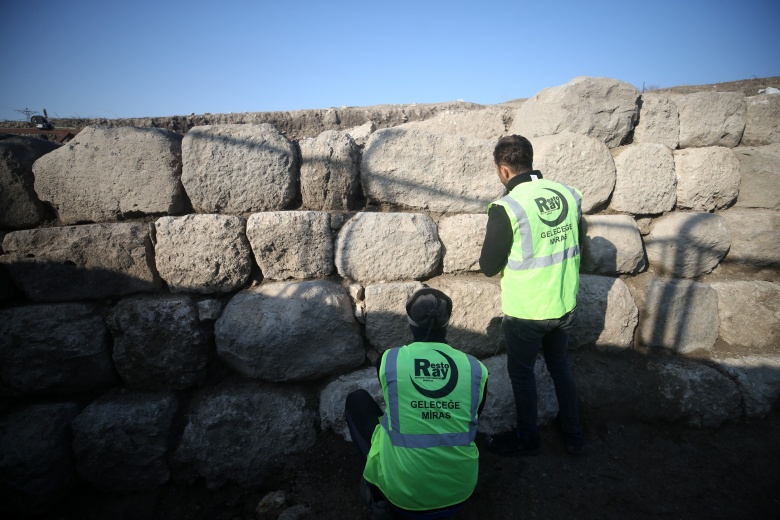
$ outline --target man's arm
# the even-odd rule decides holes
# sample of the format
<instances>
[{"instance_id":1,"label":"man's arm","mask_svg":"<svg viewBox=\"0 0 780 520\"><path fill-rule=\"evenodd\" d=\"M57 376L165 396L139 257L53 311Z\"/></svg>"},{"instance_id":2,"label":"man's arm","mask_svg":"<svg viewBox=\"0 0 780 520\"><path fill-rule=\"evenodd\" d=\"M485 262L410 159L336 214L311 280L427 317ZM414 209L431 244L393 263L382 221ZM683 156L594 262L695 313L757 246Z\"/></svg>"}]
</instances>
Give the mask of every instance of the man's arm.
<instances>
[{"instance_id":1,"label":"man's arm","mask_svg":"<svg viewBox=\"0 0 780 520\"><path fill-rule=\"evenodd\" d=\"M480 268L485 275L490 277L496 275L503 269L507 262L513 242L513 234L510 220L502 206L495 205L490 208L488 215L488 220L480 257L479 262Z\"/></svg>"}]
</instances>

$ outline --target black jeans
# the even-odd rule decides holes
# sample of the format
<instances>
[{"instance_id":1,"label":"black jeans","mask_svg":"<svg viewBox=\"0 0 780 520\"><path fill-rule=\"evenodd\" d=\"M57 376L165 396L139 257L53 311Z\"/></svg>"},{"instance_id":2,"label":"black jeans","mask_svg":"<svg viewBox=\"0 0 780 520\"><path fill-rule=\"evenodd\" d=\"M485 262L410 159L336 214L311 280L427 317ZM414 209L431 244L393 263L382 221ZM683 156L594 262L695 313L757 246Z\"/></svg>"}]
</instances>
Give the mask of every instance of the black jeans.
<instances>
[{"instance_id":1,"label":"black jeans","mask_svg":"<svg viewBox=\"0 0 780 520\"><path fill-rule=\"evenodd\" d=\"M369 450L374 430L383 414L382 410L367 391L363 389L358 389L347 396L345 407L345 418L353 441L361 457L361 459L365 464Z\"/></svg>"},{"instance_id":2,"label":"black jeans","mask_svg":"<svg viewBox=\"0 0 780 520\"><path fill-rule=\"evenodd\" d=\"M564 434L577 435L581 432L578 409L576 384L569 364L567 351L569 334L574 315L573 311L558 319L544 320L527 320L504 316L502 326L507 344L507 366L515 401L517 416L517 430L522 441L532 444L538 442L539 438L537 426L538 417L537 400L537 391L534 370L537 355L541 351L554 384L559 410L560 427Z\"/></svg>"}]
</instances>

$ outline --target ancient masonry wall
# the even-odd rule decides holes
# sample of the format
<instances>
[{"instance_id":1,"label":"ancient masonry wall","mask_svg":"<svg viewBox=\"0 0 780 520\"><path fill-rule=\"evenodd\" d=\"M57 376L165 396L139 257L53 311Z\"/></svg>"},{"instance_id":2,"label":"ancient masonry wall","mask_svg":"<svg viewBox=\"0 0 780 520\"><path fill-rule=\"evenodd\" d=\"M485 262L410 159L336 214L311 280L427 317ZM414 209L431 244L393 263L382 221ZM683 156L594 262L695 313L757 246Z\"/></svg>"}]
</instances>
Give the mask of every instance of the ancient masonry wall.
<instances>
[{"instance_id":1,"label":"ancient masonry wall","mask_svg":"<svg viewBox=\"0 0 780 520\"><path fill-rule=\"evenodd\" d=\"M319 432L330 428L347 437L342 415L345 394L361 386L381 397L372 363L382 351L410 341L403 308L407 296L423 285L444 289L455 301L449 341L483 360L490 370L490 395L480 424L483 432L501 431L515 422L501 333L500 281L481 275L478 262L488 203L504 194L491 161L496 138L517 132L532 139L536 167L547 177L579 188L583 194L584 230L581 288L571 352L582 405L609 415L684 422L704 427L763 417L772 409L780 391L780 95L709 92L679 96L639 92L627 83L603 78L579 78L515 105L448 107L424 120L392 125L371 122L292 141L270 123L193 126L184 135L160 128L88 127L65 146L28 138L0 139L0 404L0 492L5 503L27 513L55 505L79 478L107 491L129 492L203 478L211 488L230 482L256 486L286 455L310 448ZM548 423L557 412L552 383L539 360L540 423Z\"/></svg>"}]
</instances>

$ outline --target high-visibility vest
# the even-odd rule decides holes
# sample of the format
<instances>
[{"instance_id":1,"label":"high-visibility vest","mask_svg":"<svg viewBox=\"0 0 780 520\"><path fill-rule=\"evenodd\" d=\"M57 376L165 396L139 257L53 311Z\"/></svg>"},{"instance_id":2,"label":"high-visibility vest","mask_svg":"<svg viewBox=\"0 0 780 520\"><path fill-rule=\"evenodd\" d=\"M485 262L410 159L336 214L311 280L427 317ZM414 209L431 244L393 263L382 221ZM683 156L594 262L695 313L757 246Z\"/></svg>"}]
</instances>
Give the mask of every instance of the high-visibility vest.
<instances>
[{"instance_id":1,"label":"high-visibility vest","mask_svg":"<svg viewBox=\"0 0 780 520\"><path fill-rule=\"evenodd\" d=\"M484 394L488 371L480 361L443 343L416 342L407 346L388 350L384 353L379 375L386 406L384 414L374 431L363 478L378 487L393 504L407 510L421 511L446 507L465 501L476 487L478 472L478 450L474 441L477 429L478 408Z\"/></svg>"},{"instance_id":2,"label":"high-visibility vest","mask_svg":"<svg viewBox=\"0 0 780 520\"><path fill-rule=\"evenodd\" d=\"M580 246L579 241L579 222L581 215L581 193L577 189L545 179L539 179L517 185L508 195L490 205L499 205L505 209L511 223L514 237L507 264L501 272L502 308L504 314L512 317L532 320L557 319L574 309L579 289Z\"/></svg>"}]
</instances>

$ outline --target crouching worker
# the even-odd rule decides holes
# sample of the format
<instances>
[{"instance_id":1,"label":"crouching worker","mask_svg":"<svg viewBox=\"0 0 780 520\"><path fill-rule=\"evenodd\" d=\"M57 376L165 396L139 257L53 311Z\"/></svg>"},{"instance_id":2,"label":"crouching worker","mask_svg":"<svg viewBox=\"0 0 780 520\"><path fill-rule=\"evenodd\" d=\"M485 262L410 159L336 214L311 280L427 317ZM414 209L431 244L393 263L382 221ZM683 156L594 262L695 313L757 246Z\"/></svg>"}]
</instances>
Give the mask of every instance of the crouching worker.
<instances>
[{"instance_id":1,"label":"crouching worker","mask_svg":"<svg viewBox=\"0 0 780 520\"><path fill-rule=\"evenodd\" d=\"M478 418L484 405L488 375L486 367L477 359L446 344L447 327L452 311L452 301L447 295L435 289L425 288L414 293L405 305L414 340L411 344L385 351L376 364L386 407L384 414L368 392L361 389L350 394L346 399L345 416L352 438L365 461L360 493L371 507L375 518L391 518L393 513L412 518L448 518L456 513L473 492L478 478L478 451L475 441Z\"/></svg>"}]
</instances>

